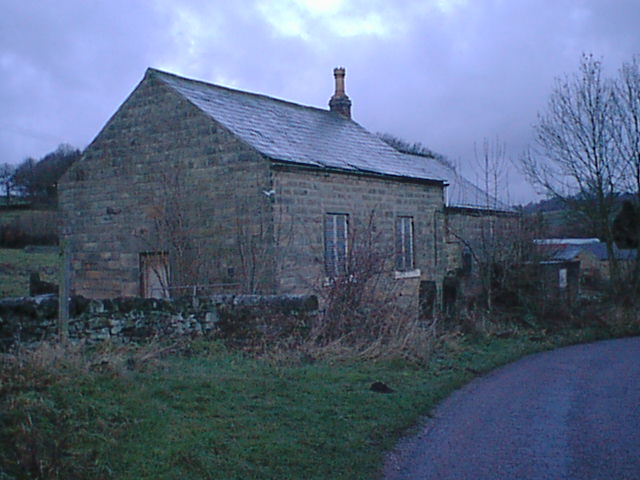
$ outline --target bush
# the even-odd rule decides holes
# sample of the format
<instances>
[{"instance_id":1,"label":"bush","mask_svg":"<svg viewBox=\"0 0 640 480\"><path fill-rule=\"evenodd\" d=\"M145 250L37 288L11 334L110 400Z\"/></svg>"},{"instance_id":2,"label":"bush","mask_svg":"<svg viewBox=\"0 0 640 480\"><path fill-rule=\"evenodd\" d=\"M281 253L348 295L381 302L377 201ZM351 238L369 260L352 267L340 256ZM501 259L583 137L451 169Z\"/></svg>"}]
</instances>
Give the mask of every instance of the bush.
<instances>
[{"instance_id":1,"label":"bush","mask_svg":"<svg viewBox=\"0 0 640 480\"><path fill-rule=\"evenodd\" d=\"M324 358L348 357L361 358L403 358L422 363L428 360L437 337L434 321L430 323L419 319L417 308L410 305L402 305L397 282L393 280L392 257L372 235L375 230L370 223L363 238L353 236L350 243L352 247L347 260L347 273L332 279L316 291L324 310L312 327L304 348L309 356Z\"/></svg>"}]
</instances>

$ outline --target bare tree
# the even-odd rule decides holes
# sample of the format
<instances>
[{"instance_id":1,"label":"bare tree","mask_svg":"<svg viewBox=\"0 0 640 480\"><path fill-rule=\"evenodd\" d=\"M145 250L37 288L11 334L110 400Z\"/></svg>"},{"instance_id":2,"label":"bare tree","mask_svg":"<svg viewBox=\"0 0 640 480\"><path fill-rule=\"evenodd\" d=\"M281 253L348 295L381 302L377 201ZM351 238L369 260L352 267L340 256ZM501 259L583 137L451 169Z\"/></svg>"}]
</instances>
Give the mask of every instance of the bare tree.
<instances>
[{"instance_id":1,"label":"bare tree","mask_svg":"<svg viewBox=\"0 0 640 480\"><path fill-rule=\"evenodd\" d=\"M640 211L640 65L638 57L633 57L631 61L623 64L619 71L619 75L615 84L614 95L615 93L616 146L627 173L624 177L623 190L634 194L635 201L625 203L621 212L616 219L617 226L614 222L614 227L619 226L621 222L627 230L625 237L633 239L628 247L635 247L637 252L635 266L632 280L634 285L638 285L640 281L640 222L638 218Z\"/></svg>"},{"instance_id":2,"label":"bare tree","mask_svg":"<svg viewBox=\"0 0 640 480\"><path fill-rule=\"evenodd\" d=\"M239 189L243 194L229 195L226 206L233 214L234 222L229 222L222 213L219 221L206 223L205 219L210 216L210 205L205 204L193 190L189 170L183 165L178 164L157 174L159 187L156 197L150 200L145 210L145 223L148 227L141 230L138 236L145 246L145 265L152 274L156 287L161 296L176 296L193 295L204 292L231 291L251 294L272 292L275 288L276 271L282 268L282 253L292 238L293 220L285 221L281 206L274 204L274 190L264 190L257 176L255 182L255 191L246 194L247 190Z\"/></svg>"},{"instance_id":3,"label":"bare tree","mask_svg":"<svg viewBox=\"0 0 640 480\"><path fill-rule=\"evenodd\" d=\"M474 146L475 169L478 177L478 182L483 188L485 195L484 201L485 205L497 205L497 199L505 197L509 188L507 175L509 163L506 145L498 136L492 141L486 138L482 141L482 147Z\"/></svg>"},{"instance_id":4,"label":"bare tree","mask_svg":"<svg viewBox=\"0 0 640 480\"><path fill-rule=\"evenodd\" d=\"M614 89L611 81L603 78L602 63L589 55L583 55L578 73L558 80L549 98L546 112L539 115L535 128L535 145L521 158L523 170L532 184L540 188L548 195L560 199L582 219L590 224L592 231L606 243L610 264L610 276L614 282L618 277L618 269L614 254L612 223L616 207L616 200L624 173L625 166L621 160L616 144L616 127Z\"/></svg>"},{"instance_id":5,"label":"bare tree","mask_svg":"<svg viewBox=\"0 0 640 480\"><path fill-rule=\"evenodd\" d=\"M13 192L15 188L15 184L14 177L16 170L16 166L8 163L0 164L0 184L3 187L6 199L8 205L11 201L11 197Z\"/></svg>"},{"instance_id":6,"label":"bare tree","mask_svg":"<svg viewBox=\"0 0 640 480\"><path fill-rule=\"evenodd\" d=\"M195 213L186 184L184 166L177 165L159 173L159 185L158 196L145 208L145 217L150 228L143 228L138 236L143 242L148 250L147 257L149 273L157 291L154 296L178 296L191 293L187 287L197 286L201 279L205 264L205 256L202 251L202 245L196 237Z\"/></svg>"},{"instance_id":7,"label":"bare tree","mask_svg":"<svg viewBox=\"0 0 640 480\"><path fill-rule=\"evenodd\" d=\"M509 189L506 174L508 160L505 145L498 137L492 141L484 139L480 147L474 146L475 158L476 183L482 187L484 198L477 198L485 207L458 213L450 213L447 220L448 233L460 246L459 255L462 259L462 267L458 273L467 278L465 282L467 288L471 290L468 294L480 288L482 301L488 311L492 311L495 291L501 289L508 271L520 261L519 253L521 251L519 229L521 225L517 212L505 211L503 205L496 199L504 196Z\"/></svg>"},{"instance_id":8,"label":"bare tree","mask_svg":"<svg viewBox=\"0 0 640 480\"><path fill-rule=\"evenodd\" d=\"M235 242L239 271L240 288L242 292L252 294L270 292L273 288L273 278L277 262L275 258L276 254L276 245L282 232L280 225L276 225L276 210L271 202L273 191L264 191L260 194L266 198L258 198L257 204L255 198L234 198L236 215L235 230ZM251 221L247 221L249 217Z\"/></svg>"},{"instance_id":9,"label":"bare tree","mask_svg":"<svg viewBox=\"0 0 640 480\"><path fill-rule=\"evenodd\" d=\"M493 288L500 280L507 263L513 262L513 254L511 241L513 224L513 219L495 214L486 214L479 223L479 228L471 238L469 232L461 232L463 241L465 245L480 267L479 277L486 296L487 307L490 312L493 308L492 301L494 295ZM484 138L481 150L475 144L474 149L476 167L485 195L484 201L486 205L494 205L502 190L508 190L506 174L507 166L506 145L498 137L493 141Z\"/></svg>"}]
</instances>

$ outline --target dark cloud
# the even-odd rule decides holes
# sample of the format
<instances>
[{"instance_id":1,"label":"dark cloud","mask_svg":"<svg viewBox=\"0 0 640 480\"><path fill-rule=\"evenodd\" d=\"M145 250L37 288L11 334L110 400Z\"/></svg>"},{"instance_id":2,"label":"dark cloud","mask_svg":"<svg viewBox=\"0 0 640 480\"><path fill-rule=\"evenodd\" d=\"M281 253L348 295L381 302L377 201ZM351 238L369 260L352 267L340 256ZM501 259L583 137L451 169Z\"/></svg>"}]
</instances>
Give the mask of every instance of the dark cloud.
<instances>
[{"instance_id":1,"label":"dark cloud","mask_svg":"<svg viewBox=\"0 0 640 480\"><path fill-rule=\"evenodd\" d=\"M183 0L38 2L29 0L4 2L0 25L0 161L18 162L28 155L40 156L65 141L84 148L139 81L147 66L324 108L332 92L331 69L338 64L347 67L347 90L353 101L354 118L372 131L390 132L411 141L419 141L452 158L470 177L475 144L499 136L515 158L529 141L536 113L544 108L554 78L576 70L581 52L591 52L603 58L611 72L640 50L637 26L640 22L640 5L637 1L563 0L449 0L388 2L351 0L319 13L319 3L287 0L280 2L236 2ZM531 190L512 172L512 200L523 201L531 197Z\"/></svg>"}]
</instances>

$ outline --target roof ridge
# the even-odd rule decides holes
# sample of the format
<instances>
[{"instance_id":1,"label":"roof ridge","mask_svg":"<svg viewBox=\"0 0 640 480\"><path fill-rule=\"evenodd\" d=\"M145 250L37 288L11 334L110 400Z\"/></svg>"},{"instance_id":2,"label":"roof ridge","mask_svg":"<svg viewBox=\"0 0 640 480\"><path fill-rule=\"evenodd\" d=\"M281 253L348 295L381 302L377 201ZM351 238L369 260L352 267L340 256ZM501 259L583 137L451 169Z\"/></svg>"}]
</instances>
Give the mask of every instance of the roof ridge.
<instances>
[{"instance_id":1,"label":"roof ridge","mask_svg":"<svg viewBox=\"0 0 640 480\"><path fill-rule=\"evenodd\" d=\"M260 93L251 92L209 82L202 80L186 77L170 72L151 67L148 67L146 72L151 74L168 76L178 80L201 85L210 88L214 88L241 95L255 97L285 104L289 106L321 112L346 120L350 121L357 124L354 120L348 119L329 110L318 107L307 105L286 100Z\"/></svg>"},{"instance_id":2,"label":"roof ridge","mask_svg":"<svg viewBox=\"0 0 640 480\"><path fill-rule=\"evenodd\" d=\"M330 169L339 169L351 172L367 172L422 181L426 180L446 184L446 177L440 174L441 168L435 168L438 163L421 157L419 163L394 149L357 122L325 109L300 104L262 94L253 93L188 78L153 68L148 68L144 79L155 81L168 88L229 130L234 135L264 156L273 160Z\"/></svg>"}]
</instances>

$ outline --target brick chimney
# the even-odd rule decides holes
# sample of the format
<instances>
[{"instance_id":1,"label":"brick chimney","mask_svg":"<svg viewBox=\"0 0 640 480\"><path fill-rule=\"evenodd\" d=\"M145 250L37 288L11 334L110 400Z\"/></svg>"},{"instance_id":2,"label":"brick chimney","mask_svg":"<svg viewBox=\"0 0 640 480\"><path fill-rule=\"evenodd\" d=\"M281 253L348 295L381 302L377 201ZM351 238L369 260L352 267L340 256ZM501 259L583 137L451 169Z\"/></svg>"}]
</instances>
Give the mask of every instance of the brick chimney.
<instances>
[{"instance_id":1,"label":"brick chimney","mask_svg":"<svg viewBox=\"0 0 640 480\"><path fill-rule=\"evenodd\" d=\"M329 102L330 111L335 112L349 119L351 118L351 102L345 91L345 84L344 80L345 76L345 67L334 68L335 86L335 92Z\"/></svg>"}]
</instances>

